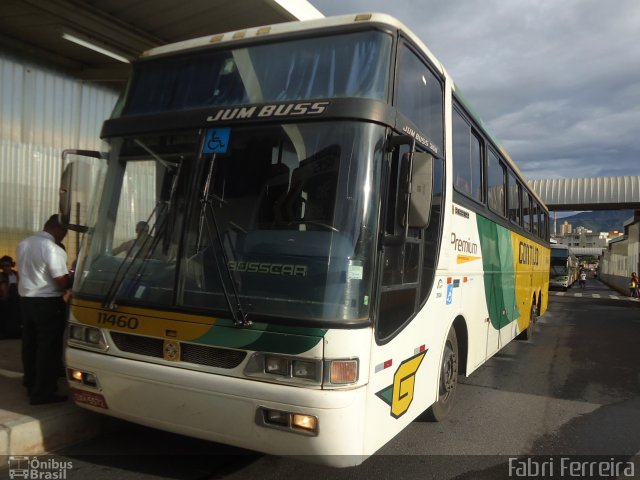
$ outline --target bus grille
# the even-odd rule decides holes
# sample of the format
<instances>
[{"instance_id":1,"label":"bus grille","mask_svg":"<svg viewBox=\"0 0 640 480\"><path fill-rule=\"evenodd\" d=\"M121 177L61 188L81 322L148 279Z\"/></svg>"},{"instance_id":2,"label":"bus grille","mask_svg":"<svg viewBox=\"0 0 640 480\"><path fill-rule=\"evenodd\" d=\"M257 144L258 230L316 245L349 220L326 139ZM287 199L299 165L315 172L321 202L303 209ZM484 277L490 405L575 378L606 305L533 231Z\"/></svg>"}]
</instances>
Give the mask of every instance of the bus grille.
<instances>
[{"instance_id":1,"label":"bus grille","mask_svg":"<svg viewBox=\"0 0 640 480\"><path fill-rule=\"evenodd\" d=\"M181 352L180 361L187 362L194 364L229 369L237 367L246 357L246 352L242 351L180 342L180 350ZM145 337L114 332L110 332L111 337L119 350L130 353L158 358L163 358L163 351L164 341L161 339Z\"/></svg>"}]
</instances>

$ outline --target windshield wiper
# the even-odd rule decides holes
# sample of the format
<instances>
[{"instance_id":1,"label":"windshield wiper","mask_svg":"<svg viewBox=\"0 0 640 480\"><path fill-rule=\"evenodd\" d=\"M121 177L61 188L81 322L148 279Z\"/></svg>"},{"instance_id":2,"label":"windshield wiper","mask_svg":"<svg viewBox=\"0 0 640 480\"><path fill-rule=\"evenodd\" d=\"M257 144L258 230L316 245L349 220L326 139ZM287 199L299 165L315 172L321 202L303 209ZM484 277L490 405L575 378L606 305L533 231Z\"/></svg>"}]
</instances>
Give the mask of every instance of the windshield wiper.
<instances>
[{"instance_id":1,"label":"windshield wiper","mask_svg":"<svg viewBox=\"0 0 640 480\"><path fill-rule=\"evenodd\" d=\"M236 287L234 278L229 266L228 258L225 251L224 242L221 235L212 202L214 200L225 203L223 199L210 192L216 156L214 152L210 165L200 201L201 205L200 220L197 239L196 251L200 251L204 226L206 225L208 234L210 239L215 237L218 243L222 257L222 261L227 278L231 285L231 289L235 300L235 308L232 302L231 297L226 285L225 278L223 274L218 256L214 254L214 261L224 296L235 325L239 327L248 327L252 326L252 321L247 318L247 314L244 310ZM213 225L214 235L211 230L211 226L207 220L206 215L207 208L210 213Z\"/></svg>"},{"instance_id":2,"label":"windshield wiper","mask_svg":"<svg viewBox=\"0 0 640 480\"><path fill-rule=\"evenodd\" d=\"M169 240L171 236L172 230L168 229L170 215L173 211L173 203L182 168L184 158L180 157L180 163L167 162L138 139L134 139L135 143L141 147L172 175L168 200L158 201L145 223L150 227L140 246L140 237L136 237L132 245L127 251L115 274L102 306L109 309L115 309L117 305L115 301L122 286L136 260L140 258L144 252L145 257L154 252L161 238L166 239L163 243L163 254L167 253ZM135 275L136 279L140 277L146 267L146 262L141 262ZM156 220L153 224L149 223L154 216ZM132 252L136 253L132 258Z\"/></svg>"}]
</instances>

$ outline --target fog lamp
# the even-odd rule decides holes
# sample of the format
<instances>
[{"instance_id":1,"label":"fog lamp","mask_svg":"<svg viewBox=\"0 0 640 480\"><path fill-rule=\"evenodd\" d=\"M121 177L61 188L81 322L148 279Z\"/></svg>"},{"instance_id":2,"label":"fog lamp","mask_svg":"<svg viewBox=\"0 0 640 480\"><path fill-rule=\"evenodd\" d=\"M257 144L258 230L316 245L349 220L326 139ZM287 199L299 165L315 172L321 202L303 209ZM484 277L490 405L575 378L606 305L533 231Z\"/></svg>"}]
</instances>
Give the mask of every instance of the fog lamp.
<instances>
[{"instance_id":1,"label":"fog lamp","mask_svg":"<svg viewBox=\"0 0 640 480\"><path fill-rule=\"evenodd\" d=\"M80 383L82 383L83 375L82 371L73 369L67 369L67 375L70 381L71 380Z\"/></svg>"},{"instance_id":2,"label":"fog lamp","mask_svg":"<svg viewBox=\"0 0 640 480\"><path fill-rule=\"evenodd\" d=\"M289 413L275 410L265 410L265 421L268 423L281 426L287 427L289 424Z\"/></svg>"},{"instance_id":3,"label":"fog lamp","mask_svg":"<svg viewBox=\"0 0 640 480\"><path fill-rule=\"evenodd\" d=\"M74 382L79 383L86 386L97 388L98 384L97 376L93 373L71 368L67 368L67 377L70 382Z\"/></svg>"},{"instance_id":4,"label":"fog lamp","mask_svg":"<svg viewBox=\"0 0 640 480\"><path fill-rule=\"evenodd\" d=\"M96 387L97 385L97 380L95 375L91 373L85 373L83 381L85 385Z\"/></svg>"},{"instance_id":5,"label":"fog lamp","mask_svg":"<svg viewBox=\"0 0 640 480\"><path fill-rule=\"evenodd\" d=\"M317 429L318 423L317 418L314 416L302 414L292 414L292 427L306 431L311 432L317 433Z\"/></svg>"},{"instance_id":6,"label":"fog lamp","mask_svg":"<svg viewBox=\"0 0 640 480\"><path fill-rule=\"evenodd\" d=\"M258 407L255 418L257 424L263 427L273 428L283 431L309 436L317 436L319 429L319 420L317 416L312 415L279 410L274 410L264 407Z\"/></svg>"}]
</instances>

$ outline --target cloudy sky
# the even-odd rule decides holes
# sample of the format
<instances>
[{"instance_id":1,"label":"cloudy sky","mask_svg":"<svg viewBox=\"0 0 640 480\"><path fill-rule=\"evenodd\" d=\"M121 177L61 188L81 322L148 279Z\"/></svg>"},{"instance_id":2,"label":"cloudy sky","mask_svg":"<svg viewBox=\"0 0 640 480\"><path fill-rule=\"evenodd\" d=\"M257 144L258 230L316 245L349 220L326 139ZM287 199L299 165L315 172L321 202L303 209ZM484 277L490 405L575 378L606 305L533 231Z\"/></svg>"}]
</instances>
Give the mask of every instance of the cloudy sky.
<instances>
[{"instance_id":1,"label":"cloudy sky","mask_svg":"<svg viewBox=\"0 0 640 480\"><path fill-rule=\"evenodd\" d=\"M392 14L417 34L444 65L464 94L495 136L511 155L528 179L640 175L640 0L634 0L487 0L308 0L326 16L360 12L379 12Z\"/></svg>"}]
</instances>

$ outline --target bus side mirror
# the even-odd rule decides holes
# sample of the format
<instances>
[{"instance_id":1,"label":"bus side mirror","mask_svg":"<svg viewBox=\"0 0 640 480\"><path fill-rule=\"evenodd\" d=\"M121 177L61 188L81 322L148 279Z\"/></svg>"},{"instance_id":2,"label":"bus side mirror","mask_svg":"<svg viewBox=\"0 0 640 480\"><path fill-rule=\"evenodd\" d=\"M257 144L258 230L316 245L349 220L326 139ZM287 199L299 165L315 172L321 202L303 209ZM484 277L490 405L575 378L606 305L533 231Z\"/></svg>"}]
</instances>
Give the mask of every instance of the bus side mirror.
<instances>
[{"instance_id":1,"label":"bus side mirror","mask_svg":"<svg viewBox=\"0 0 640 480\"><path fill-rule=\"evenodd\" d=\"M84 150L63 150L62 157L64 169L61 176L59 190L59 217L62 224L72 231L85 232L89 228L81 223L87 223L87 211L97 192L90 189L100 183L96 182L104 173L106 162L102 161L97 162L92 158L103 160L104 156L100 152ZM69 161L70 156L78 156L77 160ZM89 159L81 157L90 157Z\"/></svg>"},{"instance_id":2,"label":"bus side mirror","mask_svg":"<svg viewBox=\"0 0 640 480\"><path fill-rule=\"evenodd\" d=\"M411 190L409 198L409 213L408 218L410 227L423 228L429 224L432 201L433 163L433 158L430 154L422 152L413 152L411 186Z\"/></svg>"}]
</instances>

